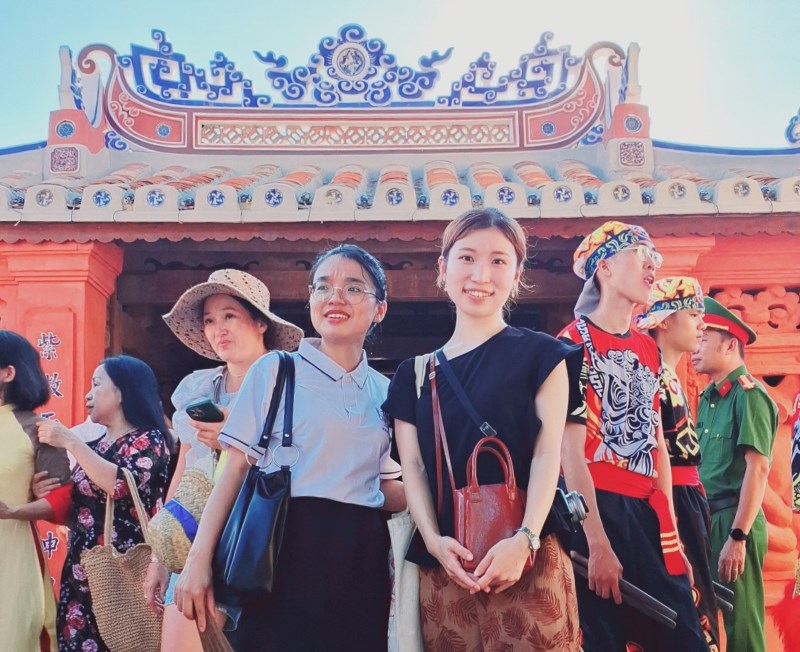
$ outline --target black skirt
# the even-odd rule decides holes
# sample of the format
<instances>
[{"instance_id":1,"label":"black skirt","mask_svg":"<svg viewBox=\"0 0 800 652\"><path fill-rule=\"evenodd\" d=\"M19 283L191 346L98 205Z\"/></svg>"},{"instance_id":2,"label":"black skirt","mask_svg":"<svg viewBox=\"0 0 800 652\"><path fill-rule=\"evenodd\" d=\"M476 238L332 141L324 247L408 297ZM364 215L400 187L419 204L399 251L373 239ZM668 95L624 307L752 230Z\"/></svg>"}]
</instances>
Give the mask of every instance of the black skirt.
<instances>
[{"instance_id":1,"label":"black skirt","mask_svg":"<svg viewBox=\"0 0 800 652\"><path fill-rule=\"evenodd\" d=\"M236 652L360 652L381 652L386 650L390 591L388 564L388 547L381 510L317 498L291 498L285 534L278 562L274 590L268 596L245 602L237 629L225 634Z\"/></svg>"}]
</instances>

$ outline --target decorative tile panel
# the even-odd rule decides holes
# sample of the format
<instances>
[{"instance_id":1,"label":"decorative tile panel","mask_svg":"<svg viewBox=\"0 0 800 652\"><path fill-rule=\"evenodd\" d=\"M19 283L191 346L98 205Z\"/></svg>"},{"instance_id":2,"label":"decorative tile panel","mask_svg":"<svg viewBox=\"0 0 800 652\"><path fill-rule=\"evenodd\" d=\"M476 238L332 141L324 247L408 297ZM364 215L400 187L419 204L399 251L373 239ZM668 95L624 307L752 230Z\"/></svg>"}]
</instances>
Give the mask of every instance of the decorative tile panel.
<instances>
[{"instance_id":1,"label":"decorative tile panel","mask_svg":"<svg viewBox=\"0 0 800 652\"><path fill-rule=\"evenodd\" d=\"M646 164L645 147L645 143L641 141L624 141L619 144L619 160L621 165L625 167L642 167Z\"/></svg>"},{"instance_id":2,"label":"decorative tile panel","mask_svg":"<svg viewBox=\"0 0 800 652\"><path fill-rule=\"evenodd\" d=\"M508 147L516 147L518 139L512 116L507 116L466 118L455 121L431 119L407 119L402 122L391 120L361 117L346 121L329 121L318 119L284 119L264 118L248 120L233 120L196 118L196 150L228 149L253 150L268 148L272 150L337 150L344 147L368 150L465 149Z\"/></svg>"},{"instance_id":3,"label":"decorative tile panel","mask_svg":"<svg viewBox=\"0 0 800 652\"><path fill-rule=\"evenodd\" d=\"M50 173L66 173L77 172L80 167L80 157L78 147L56 147L52 149L50 156Z\"/></svg>"}]
</instances>

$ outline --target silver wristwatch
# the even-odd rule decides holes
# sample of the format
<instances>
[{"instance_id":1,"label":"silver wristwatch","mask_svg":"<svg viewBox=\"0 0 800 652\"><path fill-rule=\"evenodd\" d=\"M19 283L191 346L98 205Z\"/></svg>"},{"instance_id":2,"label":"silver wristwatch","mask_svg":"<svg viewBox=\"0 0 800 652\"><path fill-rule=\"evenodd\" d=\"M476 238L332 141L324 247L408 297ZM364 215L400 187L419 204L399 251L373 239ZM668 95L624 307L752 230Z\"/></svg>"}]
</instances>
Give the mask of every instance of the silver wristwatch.
<instances>
[{"instance_id":1,"label":"silver wristwatch","mask_svg":"<svg viewBox=\"0 0 800 652\"><path fill-rule=\"evenodd\" d=\"M523 526L516 529L514 533L521 532L527 537L529 549L531 552L535 552L541 548L541 541L539 535L532 532L529 528Z\"/></svg>"}]
</instances>

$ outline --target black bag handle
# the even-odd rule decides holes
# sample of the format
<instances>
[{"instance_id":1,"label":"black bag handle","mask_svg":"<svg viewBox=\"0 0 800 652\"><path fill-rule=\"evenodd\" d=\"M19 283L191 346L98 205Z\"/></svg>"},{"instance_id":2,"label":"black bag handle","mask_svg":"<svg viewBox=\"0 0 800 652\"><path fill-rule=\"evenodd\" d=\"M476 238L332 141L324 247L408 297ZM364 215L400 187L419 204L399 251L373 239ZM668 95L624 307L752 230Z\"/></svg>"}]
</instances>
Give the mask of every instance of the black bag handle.
<instances>
[{"instance_id":1,"label":"black bag handle","mask_svg":"<svg viewBox=\"0 0 800 652\"><path fill-rule=\"evenodd\" d=\"M486 421L480 417L474 407L453 370L442 349L438 349L435 353L437 359L440 367L460 402L476 426L483 435L497 437L497 431Z\"/></svg>"},{"instance_id":2,"label":"black bag handle","mask_svg":"<svg viewBox=\"0 0 800 652\"><path fill-rule=\"evenodd\" d=\"M279 355L279 362L274 389L270 400L270 404L258 445L262 449L267 450L279 407L281 396L286 388L284 427L281 446L288 447L292 446L292 431L295 376L294 361L289 353L280 350L275 352Z\"/></svg>"},{"instance_id":3,"label":"black bag handle","mask_svg":"<svg viewBox=\"0 0 800 652\"><path fill-rule=\"evenodd\" d=\"M282 438L282 447L288 447L292 446L293 415L293 411L295 384L295 368L293 356L285 351L278 352L285 360L286 371L285 376L284 418L284 422Z\"/></svg>"}]
</instances>

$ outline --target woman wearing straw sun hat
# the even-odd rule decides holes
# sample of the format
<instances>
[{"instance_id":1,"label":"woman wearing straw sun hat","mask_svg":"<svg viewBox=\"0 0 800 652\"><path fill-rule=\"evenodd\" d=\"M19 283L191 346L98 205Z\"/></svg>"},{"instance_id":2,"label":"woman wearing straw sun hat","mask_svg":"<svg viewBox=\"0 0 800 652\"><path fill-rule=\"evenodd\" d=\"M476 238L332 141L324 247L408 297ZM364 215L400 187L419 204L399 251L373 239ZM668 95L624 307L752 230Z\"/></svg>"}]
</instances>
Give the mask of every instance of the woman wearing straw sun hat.
<instances>
[{"instance_id":1,"label":"woman wearing straw sun hat","mask_svg":"<svg viewBox=\"0 0 800 652\"><path fill-rule=\"evenodd\" d=\"M181 380L172 397L174 408L173 425L181 443L178 463L167 497L170 501L153 522L154 549L163 559L154 558L145 587L145 592L152 610L163 612L162 650L202 650L195 625L181 615L175 607L172 598L175 583L191 543L189 534L194 531L212 486L215 470L221 468L217 439L230 406L250 366L266 352L277 349L294 351L303 337L303 330L269 311L270 295L267 286L252 275L234 269L222 269L212 273L207 281L191 287L178 300L164 320L181 342L200 355L224 363L217 367L193 372ZM223 413L223 421L214 423L191 419L186 410L187 406L209 399Z\"/></svg>"},{"instance_id":2,"label":"woman wearing straw sun hat","mask_svg":"<svg viewBox=\"0 0 800 652\"><path fill-rule=\"evenodd\" d=\"M381 408L389 381L370 366L364 348L365 338L384 319L387 309L387 280L380 262L356 244L341 244L319 255L309 274L309 316L319 338L305 338L290 357L294 366L293 403L286 409L287 392L276 394L280 364L277 353L261 357L248 372L219 438L229 457L208 501L196 537L175 590L176 605L187 618L198 620L198 628L207 634L207 613L221 595L242 606L237 628L226 637L236 652L287 650L294 652L386 652L390 598L390 580L382 510L399 511L406 507L399 465L390 458L391 432ZM255 455L267 476L287 465L291 466L291 497L282 528L280 548L274 565L271 592L237 590L213 558L225 526L236 522L234 505L253 463L246 457ZM293 462L278 450L286 440L293 449ZM254 548L259 537L243 535L240 542ZM237 563L223 546L217 559ZM286 433L282 428L288 413L292 415Z\"/></svg>"}]
</instances>

